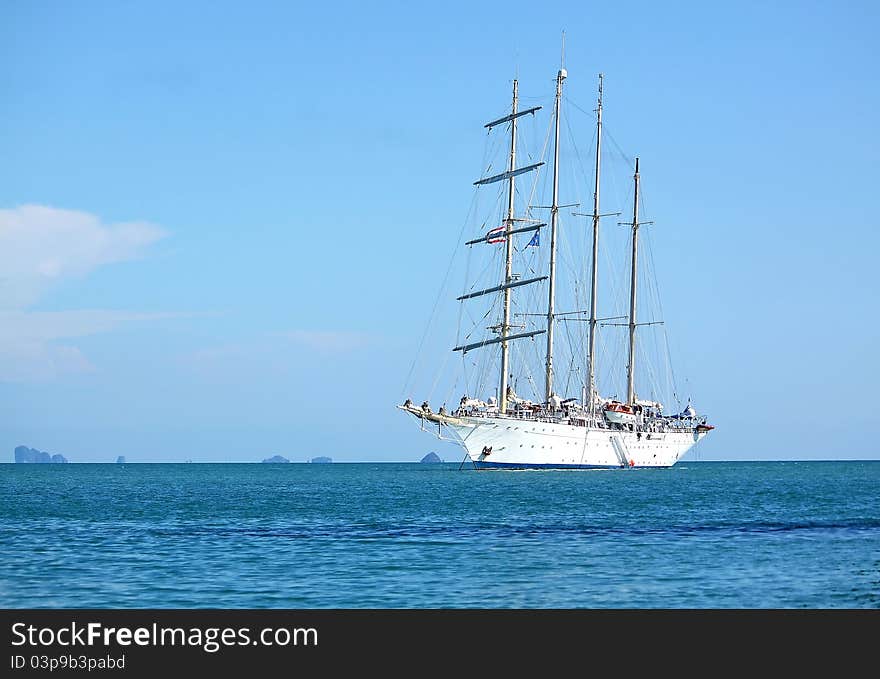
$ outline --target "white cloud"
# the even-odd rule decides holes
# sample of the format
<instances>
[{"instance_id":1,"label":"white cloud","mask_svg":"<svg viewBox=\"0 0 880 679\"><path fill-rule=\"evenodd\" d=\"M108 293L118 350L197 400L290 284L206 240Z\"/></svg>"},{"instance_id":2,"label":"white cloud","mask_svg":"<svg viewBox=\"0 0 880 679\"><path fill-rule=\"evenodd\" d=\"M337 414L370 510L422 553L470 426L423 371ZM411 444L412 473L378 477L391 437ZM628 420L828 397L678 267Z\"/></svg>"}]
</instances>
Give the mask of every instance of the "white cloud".
<instances>
[{"instance_id":1,"label":"white cloud","mask_svg":"<svg viewBox=\"0 0 880 679\"><path fill-rule=\"evenodd\" d=\"M21 342L9 345L0 345L0 381L22 383L44 382L68 375L87 373L94 371L95 367L76 346L43 342Z\"/></svg>"},{"instance_id":2,"label":"white cloud","mask_svg":"<svg viewBox=\"0 0 880 679\"><path fill-rule=\"evenodd\" d=\"M128 260L140 256L145 248L163 237L166 233L157 226L144 222L131 222L104 224L99 217L85 212L38 205L25 205L10 209L0 209L0 309L20 309L32 304L51 285L65 278L84 276L101 265Z\"/></svg>"},{"instance_id":3,"label":"white cloud","mask_svg":"<svg viewBox=\"0 0 880 679\"><path fill-rule=\"evenodd\" d=\"M300 374L328 359L343 359L345 355L377 343L377 337L368 333L352 331L293 330L291 331L264 333L253 335L238 342L214 345L188 354L184 359L186 366L196 371L203 377L225 380L233 379L250 380L255 375L271 376ZM321 357L316 363L315 357Z\"/></svg>"},{"instance_id":4,"label":"white cloud","mask_svg":"<svg viewBox=\"0 0 880 679\"><path fill-rule=\"evenodd\" d=\"M0 209L0 381L26 382L51 380L65 375L87 373L97 368L70 340L111 330L126 322L152 320L181 314L150 314L97 310L53 311L34 312L27 309L51 286L60 284L71 278L84 276L100 266L132 259L141 255L147 247L166 235L161 228L145 222L103 223L99 217L85 212L38 205L25 205L10 209Z\"/></svg>"},{"instance_id":5,"label":"white cloud","mask_svg":"<svg viewBox=\"0 0 880 679\"><path fill-rule=\"evenodd\" d=\"M44 341L93 335L111 330L126 322L156 320L180 317L188 317L193 314L181 313L148 313L102 310L71 310L50 312L0 311L0 346L9 341Z\"/></svg>"},{"instance_id":6,"label":"white cloud","mask_svg":"<svg viewBox=\"0 0 880 679\"><path fill-rule=\"evenodd\" d=\"M50 312L0 311L0 381L15 382L35 382L51 380L66 375L92 372L97 368L77 347L70 344L68 340L110 331L128 322L150 321L191 315L179 313L137 313L102 310L77 310Z\"/></svg>"},{"instance_id":7,"label":"white cloud","mask_svg":"<svg viewBox=\"0 0 880 679\"><path fill-rule=\"evenodd\" d=\"M334 354L339 353L346 353L369 345L372 341L372 337L366 333L350 331L328 331L294 330L280 333L280 335L296 343L321 352Z\"/></svg>"}]
</instances>

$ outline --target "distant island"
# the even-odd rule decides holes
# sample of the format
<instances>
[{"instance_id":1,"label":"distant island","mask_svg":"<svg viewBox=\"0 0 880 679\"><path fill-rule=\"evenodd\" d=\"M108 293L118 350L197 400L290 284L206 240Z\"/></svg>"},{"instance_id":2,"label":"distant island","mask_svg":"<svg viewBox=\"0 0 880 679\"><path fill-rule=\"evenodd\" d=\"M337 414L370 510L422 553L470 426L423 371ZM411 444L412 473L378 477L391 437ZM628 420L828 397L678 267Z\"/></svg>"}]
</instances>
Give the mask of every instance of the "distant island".
<instances>
[{"instance_id":1,"label":"distant island","mask_svg":"<svg viewBox=\"0 0 880 679\"><path fill-rule=\"evenodd\" d=\"M420 463L441 463L444 461L434 452L430 452L421 459Z\"/></svg>"},{"instance_id":2,"label":"distant island","mask_svg":"<svg viewBox=\"0 0 880 679\"><path fill-rule=\"evenodd\" d=\"M262 460L262 463L289 463L290 460L280 455L276 455Z\"/></svg>"},{"instance_id":3,"label":"distant island","mask_svg":"<svg viewBox=\"0 0 880 679\"><path fill-rule=\"evenodd\" d=\"M14 458L16 463L68 463L68 461L63 455L57 454L52 454L23 446L17 446L14 450Z\"/></svg>"},{"instance_id":4,"label":"distant island","mask_svg":"<svg viewBox=\"0 0 880 679\"><path fill-rule=\"evenodd\" d=\"M311 463L332 463L332 459L330 457L322 456L317 456L319 457L315 457L310 460Z\"/></svg>"}]
</instances>

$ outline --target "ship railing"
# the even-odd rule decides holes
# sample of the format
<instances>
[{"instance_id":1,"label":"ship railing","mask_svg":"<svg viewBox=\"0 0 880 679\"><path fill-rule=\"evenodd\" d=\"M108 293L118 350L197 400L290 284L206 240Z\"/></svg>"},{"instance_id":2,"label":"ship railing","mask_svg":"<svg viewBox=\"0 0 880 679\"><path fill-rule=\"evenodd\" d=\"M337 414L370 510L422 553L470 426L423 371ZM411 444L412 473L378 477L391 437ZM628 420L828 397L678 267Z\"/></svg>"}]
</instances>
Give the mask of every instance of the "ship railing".
<instances>
[{"instance_id":1,"label":"ship railing","mask_svg":"<svg viewBox=\"0 0 880 679\"><path fill-rule=\"evenodd\" d=\"M601 428L606 429L610 426L601 418L590 418L588 414L580 412L550 411L544 409L538 410L527 408L510 410L502 416L497 410L478 408L459 408L452 414L457 417L479 418L500 417L511 420L529 422L537 422L553 424L567 424L573 426Z\"/></svg>"}]
</instances>

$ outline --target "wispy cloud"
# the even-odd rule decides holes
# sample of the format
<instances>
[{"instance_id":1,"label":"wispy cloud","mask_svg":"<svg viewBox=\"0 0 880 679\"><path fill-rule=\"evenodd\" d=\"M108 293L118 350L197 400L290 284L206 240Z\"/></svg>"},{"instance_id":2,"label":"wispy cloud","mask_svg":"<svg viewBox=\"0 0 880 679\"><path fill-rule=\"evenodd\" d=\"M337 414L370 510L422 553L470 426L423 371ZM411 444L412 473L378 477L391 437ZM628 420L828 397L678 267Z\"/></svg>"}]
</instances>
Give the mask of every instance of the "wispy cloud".
<instances>
[{"instance_id":1,"label":"wispy cloud","mask_svg":"<svg viewBox=\"0 0 880 679\"><path fill-rule=\"evenodd\" d=\"M88 336L112 330L123 323L137 321L148 321L192 316L192 314L176 312L147 313L104 310L71 310L50 312L16 311L0 311L0 344L12 338L20 340L50 340Z\"/></svg>"},{"instance_id":2,"label":"wispy cloud","mask_svg":"<svg viewBox=\"0 0 880 679\"><path fill-rule=\"evenodd\" d=\"M106 310L32 311L28 309L50 288L72 278L84 276L101 266L133 259L142 255L148 247L166 235L161 228L146 222L103 223L99 217L85 212L38 205L24 205L10 209L0 209L0 381L26 382L51 380L65 375L85 373L96 369L95 364L70 340L113 330L123 324L136 321L146 321L187 314L150 314Z\"/></svg>"},{"instance_id":3,"label":"wispy cloud","mask_svg":"<svg viewBox=\"0 0 880 679\"><path fill-rule=\"evenodd\" d=\"M51 380L67 375L87 373L96 370L95 365L70 340L111 331L127 323L191 316L184 313L138 313L104 310L76 310L51 312L0 311L0 381L17 382L35 382Z\"/></svg>"},{"instance_id":4,"label":"wispy cloud","mask_svg":"<svg viewBox=\"0 0 880 679\"><path fill-rule=\"evenodd\" d=\"M0 381L18 383L46 382L64 376L88 373L95 370L93 363L75 346L45 342L17 342L10 344L0 344Z\"/></svg>"},{"instance_id":5,"label":"wispy cloud","mask_svg":"<svg viewBox=\"0 0 880 679\"><path fill-rule=\"evenodd\" d=\"M294 343L322 353L331 354L347 353L367 346L374 342L374 338L366 333L354 331L297 330L293 330L280 333L278 335L289 340Z\"/></svg>"},{"instance_id":6,"label":"wispy cloud","mask_svg":"<svg viewBox=\"0 0 880 679\"><path fill-rule=\"evenodd\" d=\"M147 247L163 237L166 233L155 225L145 222L103 223L99 217L85 212L38 205L25 205L10 209L0 209L0 309L22 309L32 304L51 286L66 278L83 276L103 265L132 259L141 255Z\"/></svg>"},{"instance_id":7,"label":"wispy cloud","mask_svg":"<svg viewBox=\"0 0 880 679\"><path fill-rule=\"evenodd\" d=\"M185 364L205 376L220 378L260 375L289 374L315 364L314 356L319 356L322 360L331 357L340 359L359 350L377 344L377 336L357 331L292 330L283 332L260 333L236 342L210 346L191 353L184 358Z\"/></svg>"}]
</instances>

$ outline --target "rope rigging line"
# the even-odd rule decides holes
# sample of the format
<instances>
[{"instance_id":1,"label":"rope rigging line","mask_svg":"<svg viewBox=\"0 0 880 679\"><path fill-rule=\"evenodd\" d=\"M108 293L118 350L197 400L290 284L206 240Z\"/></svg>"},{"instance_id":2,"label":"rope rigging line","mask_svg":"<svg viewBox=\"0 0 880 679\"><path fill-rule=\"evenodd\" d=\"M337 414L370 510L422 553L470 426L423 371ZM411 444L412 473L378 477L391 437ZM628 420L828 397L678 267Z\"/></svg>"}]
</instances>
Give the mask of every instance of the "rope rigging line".
<instances>
[{"instance_id":1,"label":"rope rigging line","mask_svg":"<svg viewBox=\"0 0 880 679\"><path fill-rule=\"evenodd\" d=\"M455 264L464 235L475 214L479 211L481 192L475 188L470 205L458 236L441 283L431 309L428 321L420 339L415 356L408 370L401 396L405 395L413 385L412 382L416 367L423 355L426 341L438 319L438 310L440 300L448 289L450 276ZM504 139L502 135L491 135L489 129L484 146L481 167L488 168L494 167L494 163L491 159L500 153ZM457 321L456 336L460 336L463 316L463 310L460 306ZM465 271L469 274L471 266L471 254L469 250ZM504 193L500 191L496 195L496 209L500 204ZM432 393L436 387L441 370L435 374L434 384L431 389ZM469 276L464 279L468 280Z\"/></svg>"},{"instance_id":2,"label":"rope rigging line","mask_svg":"<svg viewBox=\"0 0 880 679\"><path fill-rule=\"evenodd\" d=\"M626 165L631 168L634 167L635 162L635 158L626 154L616 140L607 125L608 124L603 123L603 129L605 134L612 143L620 155L624 160Z\"/></svg>"},{"instance_id":3,"label":"rope rigging line","mask_svg":"<svg viewBox=\"0 0 880 679\"><path fill-rule=\"evenodd\" d=\"M416 352L404 382L401 398L405 397L411 386L410 382L416 365L421 357L425 341L436 318L439 302L445 291L456 256L461 246L466 228L472 216L477 200L477 192L473 191L472 200L457 238L444 275L433 304L429 319L418 345Z\"/></svg>"}]
</instances>

